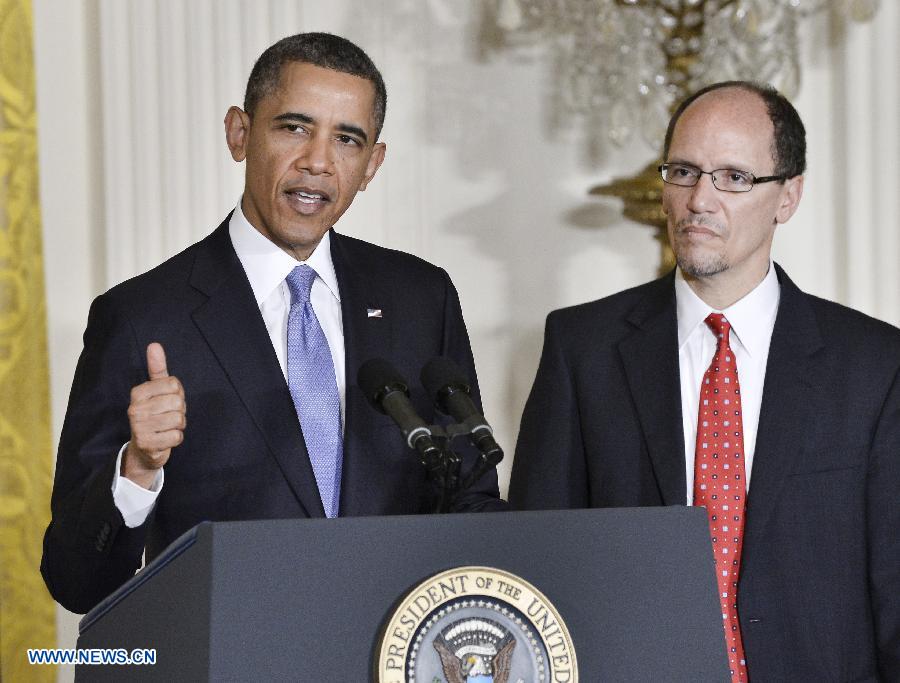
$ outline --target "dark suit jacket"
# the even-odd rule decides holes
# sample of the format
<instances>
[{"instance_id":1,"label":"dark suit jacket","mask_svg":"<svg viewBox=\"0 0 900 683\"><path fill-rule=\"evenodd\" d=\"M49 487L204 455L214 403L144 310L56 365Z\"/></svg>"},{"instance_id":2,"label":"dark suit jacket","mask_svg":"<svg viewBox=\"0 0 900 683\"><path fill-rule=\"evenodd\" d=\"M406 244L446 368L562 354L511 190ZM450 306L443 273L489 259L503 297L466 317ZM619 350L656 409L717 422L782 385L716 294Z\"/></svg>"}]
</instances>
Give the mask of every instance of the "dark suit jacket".
<instances>
[{"instance_id":1,"label":"dark suit jacket","mask_svg":"<svg viewBox=\"0 0 900 683\"><path fill-rule=\"evenodd\" d=\"M289 391L245 273L230 241L227 218L210 236L147 273L113 288L93 302L61 437L52 500L52 520L45 535L41 570L52 595L68 609L83 613L130 577L140 565L145 545L148 561L184 532L201 521L324 517L324 512ZM434 409L416 380L422 366L435 355L450 356L475 380L474 363L455 288L444 271L415 257L331 232L331 250L341 296L347 375L344 454L339 515L346 516L422 513L431 511L435 495L415 454L408 449L392 420L370 408L355 381L359 366L372 357L388 358L410 382L413 402L422 418L434 422ZM131 387L147 380L145 348L152 340L164 344L170 373L180 378L186 392L187 422L183 444L174 450L165 468L165 484L150 518L139 528L128 530L113 502L111 488L117 451L130 437L127 409ZM457 509L475 510L498 503L496 472L491 472L456 502ZM366 308L381 309L382 317L368 317Z\"/></svg>"},{"instance_id":2,"label":"dark suit jacket","mask_svg":"<svg viewBox=\"0 0 900 683\"><path fill-rule=\"evenodd\" d=\"M900 680L900 330L851 310L802 293L776 265L782 295L770 348L749 491L739 593L739 612L750 677L754 681L827 681ZM512 506L529 509L685 505L686 488L674 287L671 275L598 301L553 312L548 318L542 359L522 420L509 494Z\"/></svg>"}]
</instances>

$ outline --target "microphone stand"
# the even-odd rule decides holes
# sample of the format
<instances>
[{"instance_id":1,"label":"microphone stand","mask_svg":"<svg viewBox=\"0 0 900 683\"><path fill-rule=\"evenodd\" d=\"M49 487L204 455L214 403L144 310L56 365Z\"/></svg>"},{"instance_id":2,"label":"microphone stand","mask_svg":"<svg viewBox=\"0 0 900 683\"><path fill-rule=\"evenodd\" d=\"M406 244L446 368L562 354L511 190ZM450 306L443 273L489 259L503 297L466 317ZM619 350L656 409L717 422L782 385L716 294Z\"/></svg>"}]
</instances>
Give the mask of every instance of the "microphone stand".
<instances>
[{"instance_id":1,"label":"microphone stand","mask_svg":"<svg viewBox=\"0 0 900 683\"><path fill-rule=\"evenodd\" d=\"M462 459L451 447L452 441L460 437L471 437L473 425L480 424L472 418L460 423L452 423L448 425L429 425L432 441L440 452L440 456L426 460L423 453L423 462L431 479L435 482L440 493L435 512L440 513L449 512L452 501L463 491L469 488L487 471L497 464L484 456L480 458L465 481L461 483L461 473ZM499 456L497 462L502 458L502 452L498 448Z\"/></svg>"}]
</instances>

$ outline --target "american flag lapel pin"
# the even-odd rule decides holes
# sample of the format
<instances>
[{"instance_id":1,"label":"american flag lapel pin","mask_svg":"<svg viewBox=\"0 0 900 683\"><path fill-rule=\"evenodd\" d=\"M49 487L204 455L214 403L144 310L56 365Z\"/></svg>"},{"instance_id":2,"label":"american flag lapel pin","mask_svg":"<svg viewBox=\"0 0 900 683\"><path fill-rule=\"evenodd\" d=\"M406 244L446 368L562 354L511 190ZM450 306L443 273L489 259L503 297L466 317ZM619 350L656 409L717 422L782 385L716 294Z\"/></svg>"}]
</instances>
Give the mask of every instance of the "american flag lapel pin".
<instances>
[{"instance_id":1,"label":"american flag lapel pin","mask_svg":"<svg viewBox=\"0 0 900 683\"><path fill-rule=\"evenodd\" d=\"M382 309L378 308L374 308L368 307L367 310L367 318L381 318L383 317L382 313Z\"/></svg>"}]
</instances>

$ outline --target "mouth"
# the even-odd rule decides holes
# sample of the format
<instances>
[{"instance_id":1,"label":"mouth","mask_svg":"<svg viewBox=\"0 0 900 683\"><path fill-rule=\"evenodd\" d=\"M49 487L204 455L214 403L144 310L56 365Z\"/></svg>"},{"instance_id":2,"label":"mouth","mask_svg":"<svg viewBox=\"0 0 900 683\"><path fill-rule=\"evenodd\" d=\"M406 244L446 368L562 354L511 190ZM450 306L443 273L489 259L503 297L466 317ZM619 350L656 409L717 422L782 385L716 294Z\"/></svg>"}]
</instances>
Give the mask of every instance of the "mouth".
<instances>
[{"instance_id":1,"label":"mouth","mask_svg":"<svg viewBox=\"0 0 900 683\"><path fill-rule=\"evenodd\" d=\"M319 211L331 201L330 197L327 193L309 188L291 188L284 193L288 200L296 211L304 215L309 215L314 214Z\"/></svg>"},{"instance_id":2,"label":"mouth","mask_svg":"<svg viewBox=\"0 0 900 683\"><path fill-rule=\"evenodd\" d=\"M679 229L679 233L690 236L711 237L718 237L717 233L711 229L700 226L688 225L689 226L684 226Z\"/></svg>"},{"instance_id":3,"label":"mouth","mask_svg":"<svg viewBox=\"0 0 900 683\"><path fill-rule=\"evenodd\" d=\"M683 221L677 224L676 235L685 238L690 239L707 240L721 237L723 231L717 225L710 226L708 223Z\"/></svg>"}]
</instances>

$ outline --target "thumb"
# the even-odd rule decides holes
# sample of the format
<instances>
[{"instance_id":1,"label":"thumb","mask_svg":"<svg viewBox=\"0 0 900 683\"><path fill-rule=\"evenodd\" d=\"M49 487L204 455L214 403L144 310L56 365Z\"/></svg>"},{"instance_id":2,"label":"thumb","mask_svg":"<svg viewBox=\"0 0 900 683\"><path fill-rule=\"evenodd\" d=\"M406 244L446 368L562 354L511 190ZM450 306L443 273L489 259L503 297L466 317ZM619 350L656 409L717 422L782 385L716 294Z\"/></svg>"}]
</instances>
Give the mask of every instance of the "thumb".
<instances>
[{"instance_id":1,"label":"thumb","mask_svg":"<svg viewBox=\"0 0 900 683\"><path fill-rule=\"evenodd\" d=\"M149 376L150 380L168 377L167 363L165 353L161 344L155 342L148 345L147 350L147 363Z\"/></svg>"}]
</instances>

